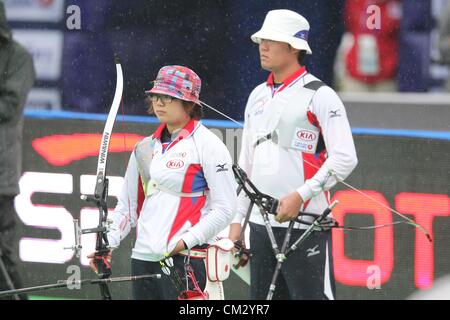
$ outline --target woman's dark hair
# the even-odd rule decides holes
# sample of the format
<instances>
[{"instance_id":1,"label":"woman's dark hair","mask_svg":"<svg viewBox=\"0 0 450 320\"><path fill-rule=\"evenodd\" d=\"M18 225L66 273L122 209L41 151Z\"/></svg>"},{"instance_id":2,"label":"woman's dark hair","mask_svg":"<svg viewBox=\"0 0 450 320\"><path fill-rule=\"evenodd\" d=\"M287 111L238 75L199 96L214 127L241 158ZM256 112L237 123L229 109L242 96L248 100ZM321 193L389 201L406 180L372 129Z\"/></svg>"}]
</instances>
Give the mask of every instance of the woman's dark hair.
<instances>
[{"instance_id":1,"label":"woman's dark hair","mask_svg":"<svg viewBox=\"0 0 450 320\"><path fill-rule=\"evenodd\" d=\"M203 108L198 104L188 101L181 101L183 102L183 106L189 113L189 114L192 119L199 120L203 118L204 116Z\"/></svg>"},{"instance_id":2,"label":"woman's dark hair","mask_svg":"<svg viewBox=\"0 0 450 320\"><path fill-rule=\"evenodd\" d=\"M184 109L189 113L189 115L192 119L199 120L203 118L204 117L203 108L199 105L192 102L188 101L181 100L183 104ZM147 96L145 100L148 106L147 113L151 115L155 114L154 113L152 102L150 98L150 96Z\"/></svg>"}]
</instances>

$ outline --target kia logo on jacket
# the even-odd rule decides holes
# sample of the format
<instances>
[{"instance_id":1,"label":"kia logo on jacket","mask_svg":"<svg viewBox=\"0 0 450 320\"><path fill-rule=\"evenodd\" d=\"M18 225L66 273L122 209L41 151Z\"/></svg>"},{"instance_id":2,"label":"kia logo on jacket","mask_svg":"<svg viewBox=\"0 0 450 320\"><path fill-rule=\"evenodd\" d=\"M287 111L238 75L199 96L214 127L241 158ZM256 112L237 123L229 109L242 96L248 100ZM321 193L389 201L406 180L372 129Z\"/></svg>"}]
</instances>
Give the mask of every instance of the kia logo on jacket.
<instances>
[{"instance_id":1,"label":"kia logo on jacket","mask_svg":"<svg viewBox=\"0 0 450 320\"><path fill-rule=\"evenodd\" d=\"M174 160L170 160L166 163L166 167L170 169L175 169L182 168L184 166L184 162L181 160L176 159Z\"/></svg>"},{"instance_id":2,"label":"kia logo on jacket","mask_svg":"<svg viewBox=\"0 0 450 320\"><path fill-rule=\"evenodd\" d=\"M314 141L316 138L316 134L310 131L302 130L297 132L297 137L302 140L307 141Z\"/></svg>"}]
</instances>

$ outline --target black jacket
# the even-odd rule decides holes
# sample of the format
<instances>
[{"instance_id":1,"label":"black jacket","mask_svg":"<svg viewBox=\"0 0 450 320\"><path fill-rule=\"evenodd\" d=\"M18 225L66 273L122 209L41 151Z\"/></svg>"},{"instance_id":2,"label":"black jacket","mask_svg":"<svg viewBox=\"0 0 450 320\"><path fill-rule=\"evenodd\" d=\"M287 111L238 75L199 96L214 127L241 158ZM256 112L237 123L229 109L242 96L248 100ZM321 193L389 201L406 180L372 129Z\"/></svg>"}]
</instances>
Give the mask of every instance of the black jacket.
<instances>
[{"instance_id":1,"label":"black jacket","mask_svg":"<svg viewBox=\"0 0 450 320\"><path fill-rule=\"evenodd\" d=\"M26 49L12 39L10 30L7 24L3 2L0 1L0 195L17 195L19 192L18 181L21 174L21 166L23 118L23 109L28 94L34 82L35 74L32 58Z\"/></svg>"}]
</instances>

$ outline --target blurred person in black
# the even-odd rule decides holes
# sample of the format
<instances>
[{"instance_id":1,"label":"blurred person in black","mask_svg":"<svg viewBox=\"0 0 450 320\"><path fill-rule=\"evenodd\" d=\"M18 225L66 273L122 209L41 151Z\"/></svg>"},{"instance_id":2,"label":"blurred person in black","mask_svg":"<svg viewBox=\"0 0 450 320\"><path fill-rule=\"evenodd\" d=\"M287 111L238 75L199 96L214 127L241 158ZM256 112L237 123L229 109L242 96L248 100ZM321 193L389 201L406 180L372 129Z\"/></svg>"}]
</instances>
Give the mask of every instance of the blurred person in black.
<instances>
[{"instance_id":1,"label":"blurred person in black","mask_svg":"<svg viewBox=\"0 0 450 320\"><path fill-rule=\"evenodd\" d=\"M21 174L21 162L23 118L23 109L28 94L34 82L35 74L31 55L20 45L12 39L10 30L7 24L3 2L0 1L0 291L22 287L21 279L17 269L17 243L15 227L17 222L17 215L14 205L14 198L19 192L18 180ZM26 299L26 295L20 295L19 299Z\"/></svg>"},{"instance_id":2,"label":"blurred person in black","mask_svg":"<svg viewBox=\"0 0 450 320\"><path fill-rule=\"evenodd\" d=\"M441 56L442 63L446 64L450 66L450 2L444 6L439 19L439 48ZM449 77L446 84L446 91L450 93L450 77Z\"/></svg>"}]
</instances>

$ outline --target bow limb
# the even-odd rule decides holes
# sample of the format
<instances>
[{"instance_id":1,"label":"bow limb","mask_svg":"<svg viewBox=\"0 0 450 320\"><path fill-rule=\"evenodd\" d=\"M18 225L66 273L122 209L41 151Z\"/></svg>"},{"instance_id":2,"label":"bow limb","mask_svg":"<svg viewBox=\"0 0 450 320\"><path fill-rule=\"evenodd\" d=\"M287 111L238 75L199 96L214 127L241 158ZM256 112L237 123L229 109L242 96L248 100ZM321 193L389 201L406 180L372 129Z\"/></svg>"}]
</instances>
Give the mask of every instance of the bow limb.
<instances>
[{"instance_id":1,"label":"bow limb","mask_svg":"<svg viewBox=\"0 0 450 320\"><path fill-rule=\"evenodd\" d=\"M117 77L115 93L112 105L109 112L102 136L100 147L98 160L96 182L94 194L94 198L90 200L96 203L99 211L99 224L96 231L97 235L95 253L94 258L96 262L98 270L98 275L100 279L108 279L111 275L111 270L109 258L110 249L107 236L108 228L108 222L107 218L108 214L107 200L108 194L108 180L106 176L106 171L107 159L110 141L114 124L122 97L123 89L123 75L121 65L117 56L115 58ZM107 300L111 300L111 295L108 286L105 282L99 282L102 299Z\"/></svg>"},{"instance_id":2,"label":"bow limb","mask_svg":"<svg viewBox=\"0 0 450 320\"><path fill-rule=\"evenodd\" d=\"M102 195L102 190L101 186L106 175L106 166L110 140L113 128L120 104L122 98L123 88L123 74L120 62L116 55L115 60L117 77L115 93L112 105L110 109L104 129L100 146L97 168L97 179L96 186L94 194L95 198L99 199Z\"/></svg>"}]
</instances>

